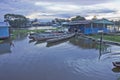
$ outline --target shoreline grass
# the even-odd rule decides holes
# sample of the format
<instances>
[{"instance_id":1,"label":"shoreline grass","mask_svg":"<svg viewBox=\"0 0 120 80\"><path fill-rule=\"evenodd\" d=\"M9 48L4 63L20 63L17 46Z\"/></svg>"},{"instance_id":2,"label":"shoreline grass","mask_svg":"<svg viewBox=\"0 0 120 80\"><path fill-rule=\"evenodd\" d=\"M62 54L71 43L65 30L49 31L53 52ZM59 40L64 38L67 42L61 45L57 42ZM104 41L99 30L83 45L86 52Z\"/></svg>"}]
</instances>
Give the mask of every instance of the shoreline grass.
<instances>
[{"instance_id":1,"label":"shoreline grass","mask_svg":"<svg viewBox=\"0 0 120 80\"><path fill-rule=\"evenodd\" d=\"M11 39L16 39L17 36L21 34L22 35L27 35L32 32L39 33L45 32L45 30L34 30L22 29L14 29L16 30L12 30L11 33L12 34Z\"/></svg>"},{"instance_id":2,"label":"shoreline grass","mask_svg":"<svg viewBox=\"0 0 120 80\"><path fill-rule=\"evenodd\" d=\"M0 44L1 43L5 40L0 40Z\"/></svg>"},{"instance_id":3,"label":"shoreline grass","mask_svg":"<svg viewBox=\"0 0 120 80\"><path fill-rule=\"evenodd\" d=\"M103 39L106 40L118 42L120 42L120 36L116 35L112 36L114 35L102 35ZM101 35L90 35L90 37L92 37L96 39L100 39Z\"/></svg>"},{"instance_id":4,"label":"shoreline grass","mask_svg":"<svg viewBox=\"0 0 120 80\"><path fill-rule=\"evenodd\" d=\"M47 30L51 30L56 31L60 29L57 28L55 29L36 29L32 30L26 29L12 29L11 32L11 39L16 39L17 36L21 34L22 35L28 35L30 33L43 33Z\"/></svg>"}]
</instances>

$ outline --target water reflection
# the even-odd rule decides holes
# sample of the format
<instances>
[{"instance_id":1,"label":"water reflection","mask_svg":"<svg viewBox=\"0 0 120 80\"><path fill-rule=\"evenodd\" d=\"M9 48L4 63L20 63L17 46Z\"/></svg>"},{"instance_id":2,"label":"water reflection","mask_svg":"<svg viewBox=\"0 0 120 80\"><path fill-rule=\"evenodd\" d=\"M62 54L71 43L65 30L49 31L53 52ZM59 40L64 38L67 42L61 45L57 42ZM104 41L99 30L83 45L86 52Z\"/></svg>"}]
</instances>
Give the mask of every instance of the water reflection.
<instances>
[{"instance_id":1,"label":"water reflection","mask_svg":"<svg viewBox=\"0 0 120 80\"><path fill-rule=\"evenodd\" d=\"M46 41L36 41L34 45L37 45L45 42Z\"/></svg>"},{"instance_id":2,"label":"water reflection","mask_svg":"<svg viewBox=\"0 0 120 80\"><path fill-rule=\"evenodd\" d=\"M59 43L47 44L45 42L39 41L33 41L26 38L23 40L19 41L15 41L15 47L12 48L12 54L10 55L1 56L0 61L0 79L3 80L19 80L17 79L26 80L31 80L35 79L40 80L116 80L116 76L114 74L111 70L111 66L113 67L110 60L104 60L98 61L99 46L100 45L90 40L85 39L78 37L76 37L65 41L57 42ZM55 47L53 47L53 46L61 44L62 42L62 45ZM11 52L10 47L11 44L9 42L9 49ZM106 50L110 47L108 46L105 47L108 48L103 50ZM115 70L113 69L114 73L116 70L115 68ZM47 47L43 46L43 45L44 45ZM2 49L1 46L0 49Z\"/></svg>"},{"instance_id":3,"label":"water reflection","mask_svg":"<svg viewBox=\"0 0 120 80\"><path fill-rule=\"evenodd\" d=\"M61 44L62 43L67 42L68 40L69 43L75 45L73 46L77 46L83 49L100 49L100 45L98 43L88 39L86 39L82 37L76 36L76 37L69 39L56 42L52 43L47 43L46 47L50 47ZM102 53L107 51L109 49L106 49L110 46L103 44L105 45L102 45L101 53L102 51Z\"/></svg>"},{"instance_id":4,"label":"water reflection","mask_svg":"<svg viewBox=\"0 0 120 80\"><path fill-rule=\"evenodd\" d=\"M5 41L1 43L0 44L0 54L9 53L11 53L11 46L15 46L14 45L11 41L7 40L9 41Z\"/></svg>"},{"instance_id":5,"label":"water reflection","mask_svg":"<svg viewBox=\"0 0 120 80\"><path fill-rule=\"evenodd\" d=\"M118 73L120 72L120 67L114 67L112 70L113 72Z\"/></svg>"},{"instance_id":6,"label":"water reflection","mask_svg":"<svg viewBox=\"0 0 120 80\"><path fill-rule=\"evenodd\" d=\"M78 37L73 38L69 40L70 43L83 49L95 49L99 50L100 48L100 44L96 42L89 39L86 39L82 37L76 36ZM101 53L104 53L108 51L108 49L109 45L105 44L102 45Z\"/></svg>"},{"instance_id":7,"label":"water reflection","mask_svg":"<svg viewBox=\"0 0 120 80\"><path fill-rule=\"evenodd\" d=\"M98 45L97 43L92 41L93 40L85 39L84 38L77 36L79 37L77 37L70 39L70 41L69 42L74 45L84 49L97 49Z\"/></svg>"},{"instance_id":8,"label":"water reflection","mask_svg":"<svg viewBox=\"0 0 120 80\"><path fill-rule=\"evenodd\" d=\"M36 41L32 39L33 40L29 40L29 43L32 43Z\"/></svg>"},{"instance_id":9,"label":"water reflection","mask_svg":"<svg viewBox=\"0 0 120 80\"><path fill-rule=\"evenodd\" d=\"M29 40L29 43L34 43L34 45L37 45L45 42L47 41L39 41L33 40Z\"/></svg>"},{"instance_id":10,"label":"water reflection","mask_svg":"<svg viewBox=\"0 0 120 80\"><path fill-rule=\"evenodd\" d=\"M25 34L21 33L22 34L17 34L15 40L17 41L24 40L27 36L29 34Z\"/></svg>"},{"instance_id":11,"label":"water reflection","mask_svg":"<svg viewBox=\"0 0 120 80\"><path fill-rule=\"evenodd\" d=\"M18 31L20 30L16 31L17 32L13 34L15 35L11 36L11 38L12 40L19 41L26 39L28 35L28 33L24 32L20 32Z\"/></svg>"},{"instance_id":12,"label":"water reflection","mask_svg":"<svg viewBox=\"0 0 120 80\"><path fill-rule=\"evenodd\" d=\"M52 43L47 43L46 47L50 47L61 44L62 43L69 41L69 39L65 39L67 40L64 40Z\"/></svg>"}]
</instances>

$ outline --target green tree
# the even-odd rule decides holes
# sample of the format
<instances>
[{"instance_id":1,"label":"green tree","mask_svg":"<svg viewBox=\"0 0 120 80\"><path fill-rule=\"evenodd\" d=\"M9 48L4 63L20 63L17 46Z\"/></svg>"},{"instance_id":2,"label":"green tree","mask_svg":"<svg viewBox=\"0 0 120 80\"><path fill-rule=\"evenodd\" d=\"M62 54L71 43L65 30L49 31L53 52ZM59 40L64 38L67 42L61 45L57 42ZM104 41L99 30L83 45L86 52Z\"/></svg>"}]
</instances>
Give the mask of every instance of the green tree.
<instances>
[{"instance_id":1,"label":"green tree","mask_svg":"<svg viewBox=\"0 0 120 80\"><path fill-rule=\"evenodd\" d=\"M75 16L77 17L71 18L71 21L77 21L82 20L86 20L84 17L80 16Z\"/></svg>"},{"instance_id":2,"label":"green tree","mask_svg":"<svg viewBox=\"0 0 120 80\"><path fill-rule=\"evenodd\" d=\"M4 17L5 21L6 21L13 27L18 28L25 27L27 24L28 20L25 16L16 14L5 14Z\"/></svg>"},{"instance_id":3,"label":"green tree","mask_svg":"<svg viewBox=\"0 0 120 80\"><path fill-rule=\"evenodd\" d=\"M93 20L97 20L97 16L95 16L91 19Z\"/></svg>"},{"instance_id":4,"label":"green tree","mask_svg":"<svg viewBox=\"0 0 120 80\"><path fill-rule=\"evenodd\" d=\"M53 20L52 21L53 24L57 24L61 25L63 21L64 22L69 22L69 20L67 19L62 19L56 18Z\"/></svg>"}]
</instances>

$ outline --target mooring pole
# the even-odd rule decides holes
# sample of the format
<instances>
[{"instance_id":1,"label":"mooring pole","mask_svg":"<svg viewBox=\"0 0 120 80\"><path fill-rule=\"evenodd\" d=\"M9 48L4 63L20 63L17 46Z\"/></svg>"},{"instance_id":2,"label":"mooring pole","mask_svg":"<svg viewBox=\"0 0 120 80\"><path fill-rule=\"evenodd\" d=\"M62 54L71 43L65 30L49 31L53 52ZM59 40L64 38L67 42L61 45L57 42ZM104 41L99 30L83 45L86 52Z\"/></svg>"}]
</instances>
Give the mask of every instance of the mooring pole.
<instances>
[{"instance_id":1,"label":"mooring pole","mask_svg":"<svg viewBox=\"0 0 120 80\"><path fill-rule=\"evenodd\" d=\"M99 51L100 55L99 58L100 60L100 56L102 55L102 42L103 34L103 30L99 30L98 33L100 33L100 47Z\"/></svg>"},{"instance_id":2,"label":"mooring pole","mask_svg":"<svg viewBox=\"0 0 120 80\"><path fill-rule=\"evenodd\" d=\"M100 53L101 55L102 47L102 39L103 35L101 31L100 36L101 34L100 41Z\"/></svg>"}]
</instances>

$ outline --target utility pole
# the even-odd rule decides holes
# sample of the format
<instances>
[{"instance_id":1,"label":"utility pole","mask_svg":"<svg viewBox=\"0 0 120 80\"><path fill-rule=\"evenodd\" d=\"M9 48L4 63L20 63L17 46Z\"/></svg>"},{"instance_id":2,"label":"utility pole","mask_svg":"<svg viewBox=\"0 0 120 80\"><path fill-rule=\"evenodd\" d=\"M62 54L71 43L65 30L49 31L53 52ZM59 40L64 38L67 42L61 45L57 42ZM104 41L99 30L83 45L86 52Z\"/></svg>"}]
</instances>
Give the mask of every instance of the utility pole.
<instances>
[{"instance_id":1,"label":"utility pole","mask_svg":"<svg viewBox=\"0 0 120 80\"><path fill-rule=\"evenodd\" d=\"M98 33L100 33L100 47L99 51L100 55L99 58L100 60L100 56L102 55L102 46L103 34L103 30L99 30Z\"/></svg>"}]
</instances>

